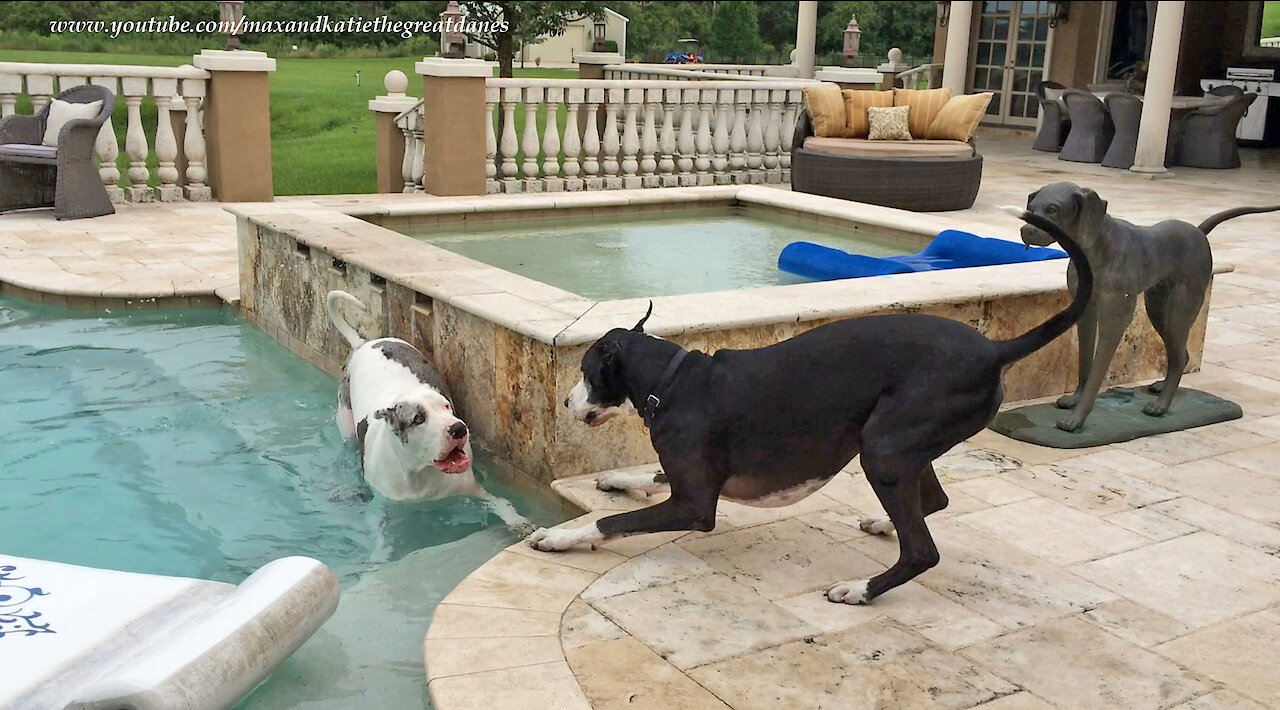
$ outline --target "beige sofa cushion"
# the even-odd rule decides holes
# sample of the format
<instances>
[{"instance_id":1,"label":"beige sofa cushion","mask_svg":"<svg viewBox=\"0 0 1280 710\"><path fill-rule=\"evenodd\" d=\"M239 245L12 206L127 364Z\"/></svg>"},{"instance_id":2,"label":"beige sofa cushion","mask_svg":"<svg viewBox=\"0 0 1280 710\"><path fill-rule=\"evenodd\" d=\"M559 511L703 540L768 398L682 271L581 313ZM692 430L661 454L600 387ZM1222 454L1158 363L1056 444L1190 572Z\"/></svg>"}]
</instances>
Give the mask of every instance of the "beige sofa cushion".
<instances>
[{"instance_id":1,"label":"beige sofa cushion","mask_svg":"<svg viewBox=\"0 0 1280 710\"><path fill-rule=\"evenodd\" d=\"M846 89L841 92L845 104L846 126L844 137L849 138L867 138L869 133L869 121L867 111L869 107L892 107L894 95L892 90L879 91L875 90L854 90Z\"/></svg>"},{"instance_id":2,"label":"beige sofa cushion","mask_svg":"<svg viewBox=\"0 0 1280 710\"><path fill-rule=\"evenodd\" d=\"M910 106L909 129L913 138L928 138L927 132L937 114L951 97L951 88L946 88L918 90L894 88L894 106Z\"/></svg>"},{"instance_id":3,"label":"beige sofa cushion","mask_svg":"<svg viewBox=\"0 0 1280 710\"><path fill-rule=\"evenodd\" d=\"M965 141L972 138L994 95L991 91L977 94L957 96L951 98L937 113L926 134L926 138L956 140Z\"/></svg>"},{"instance_id":4,"label":"beige sofa cushion","mask_svg":"<svg viewBox=\"0 0 1280 710\"><path fill-rule=\"evenodd\" d=\"M821 137L842 137L845 133L846 122L844 100L839 86L832 82L806 86L802 89L803 105L811 119L814 135Z\"/></svg>"},{"instance_id":5,"label":"beige sofa cushion","mask_svg":"<svg viewBox=\"0 0 1280 710\"><path fill-rule=\"evenodd\" d=\"M875 158L908 157L916 158L967 157L974 155L973 146L967 142L949 140L875 141L864 139L854 139L807 137L803 145L804 149L838 156Z\"/></svg>"}]
</instances>

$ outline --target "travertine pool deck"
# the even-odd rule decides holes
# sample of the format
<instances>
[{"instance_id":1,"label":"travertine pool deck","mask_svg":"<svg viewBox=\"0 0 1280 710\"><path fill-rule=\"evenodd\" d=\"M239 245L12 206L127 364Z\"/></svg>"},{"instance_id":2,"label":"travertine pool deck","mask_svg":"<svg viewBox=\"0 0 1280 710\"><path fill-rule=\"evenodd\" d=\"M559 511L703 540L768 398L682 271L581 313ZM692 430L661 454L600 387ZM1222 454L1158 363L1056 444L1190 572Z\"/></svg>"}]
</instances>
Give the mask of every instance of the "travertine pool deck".
<instances>
[{"instance_id":1,"label":"travertine pool deck","mask_svg":"<svg viewBox=\"0 0 1280 710\"><path fill-rule=\"evenodd\" d=\"M830 604L819 593L834 581L875 575L897 556L896 540L869 537L856 528L858 516L880 512L856 465L801 505L769 511L725 504L714 532L641 536L606 544L602 549L547 555L517 544L471 575L439 606L425 645L429 691L438 709L769 708L971 708L1026 710L1093 708L1218 710L1280 707L1280 486L1280 255L1280 215L1241 217L1214 230L1215 259L1237 268L1216 280L1202 369L1183 382L1241 403L1246 417L1235 422L1095 449L1056 452L984 432L937 463L952 506L929 520L943 557L940 566L864 608ZM100 298L153 295L204 297L236 281L235 220L217 205L125 205L114 217L57 223L47 211L0 215L0 282L55 292L45 300L73 304L77 287ZM1280 155L1246 152L1244 171L1177 170L1172 179L1152 181L1031 151L1026 137L979 136L987 167L976 207L944 216L958 228L1007 237L1019 224L996 206L1024 203L1028 192L1050 181L1070 180L1094 187L1109 201L1111 213L1141 223L1177 217L1196 222L1227 206L1280 202ZM596 492L588 476L556 484L595 517L642 502ZM393 195L357 198L395 203L423 197ZM288 198L320 206L350 198Z\"/></svg>"}]
</instances>

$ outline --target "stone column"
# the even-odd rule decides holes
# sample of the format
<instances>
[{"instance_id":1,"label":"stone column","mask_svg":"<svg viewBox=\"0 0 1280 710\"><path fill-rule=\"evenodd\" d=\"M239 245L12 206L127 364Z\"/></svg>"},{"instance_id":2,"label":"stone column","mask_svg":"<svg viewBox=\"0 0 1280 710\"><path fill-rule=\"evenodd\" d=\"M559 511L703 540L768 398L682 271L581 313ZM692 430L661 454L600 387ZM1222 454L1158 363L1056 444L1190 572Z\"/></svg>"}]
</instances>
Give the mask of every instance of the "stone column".
<instances>
[{"instance_id":1,"label":"stone column","mask_svg":"<svg viewBox=\"0 0 1280 710\"><path fill-rule=\"evenodd\" d=\"M942 86L950 88L953 95L964 94L967 74L970 39L970 29L974 3L970 0L958 0L951 3L947 34L943 71Z\"/></svg>"},{"instance_id":2,"label":"stone column","mask_svg":"<svg viewBox=\"0 0 1280 710\"><path fill-rule=\"evenodd\" d=\"M817 14L817 2L812 0L801 0L799 4L795 55L794 64L797 68L799 77L805 79L812 78L814 72Z\"/></svg>"},{"instance_id":3,"label":"stone column","mask_svg":"<svg viewBox=\"0 0 1280 710\"><path fill-rule=\"evenodd\" d=\"M434 195L486 195L486 131L484 119L486 104L486 79L492 76L492 68L483 60L428 58L415 64L415 71L423 77L423 145L424 155L423 192Z\"/></svg>"},{"instance_id":4,"label":"stone column","mask_svg":"<svg viewBox=\"0 0 1280 710\"><path fill-rule=\"evenodd\" d=\"M1154 175L1166 173L1165 160L1171 105L1174 88L1185 2L1178 0L1157 3L1151 54L1144 96L1134 163L1130 171Z\"/></svg>"},{"instance_id":5,"label":"stone column","mask_svg":"<svg viewBox=\"0 0 1280 710\"><path fill-rule=\"evenodd\" d=\"M402 168L405 149L404 133L395 123L396 116L416 105L417 99L405 94L408 84L407 76L399 70L392 70L384 76L384 87L388 93L370 100L367 107L375 114L376 154L377 160L377 193L399 193L405 188Z\"/></svg>"},{"instance_id":6,"label":"stone column","mask_svg":"<svg viewBox=\"0 0 1280 710\"><path fill-rule=\"evenodd\" d=\"M204 121L209 179L214 198L224 202L273 201L273 192L268 77L276 67L276 60L261 52L245 51L204 50L192 60L196 66L210 72L207 97L204 104Z\"/></svg>"}]
</instances>

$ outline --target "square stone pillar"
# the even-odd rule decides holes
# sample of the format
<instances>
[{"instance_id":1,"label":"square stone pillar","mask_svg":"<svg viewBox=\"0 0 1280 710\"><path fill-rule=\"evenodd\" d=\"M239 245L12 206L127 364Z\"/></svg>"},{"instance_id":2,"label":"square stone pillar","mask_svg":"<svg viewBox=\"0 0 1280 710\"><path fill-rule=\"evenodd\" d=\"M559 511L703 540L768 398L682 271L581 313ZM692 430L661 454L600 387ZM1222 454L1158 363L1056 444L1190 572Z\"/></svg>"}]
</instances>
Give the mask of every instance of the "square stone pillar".
<instances>
[{"instance_id":1,"label":"square stone pillar","mask_svg":"<svg viewBox=\"0 0 1280 710\"><path fill-rule=\"evenodd\" d=\"M423 77L423 130L424 160L423 191L433 195L486 195L486 109L485 94L486 80L492 76L492 69L484 60L427 58L415 64L415 71Z\"/></svg>"},{"instance_id":2,"label":"square stone pillar","mask_svg":"<svg viewBox=\"0 0 1280 710\"><path fill-rule=\"evenodd\" d=\"M405 185L403 166L405 147L404 133L395 122L395 116L414 107L418 99L405 95L408 79L400 70L391 70L384 78L384 87L389 91L387 95L376 97L368 102L368 109L375 114L377 173L377 193L401 193Z\"/></svg>"},{"instance_id":3,"label":"square stone pillar","mask_svg":"<svg viewBox=\"0 0 1280 710\"><path fill-rule=\"evenodd\" d=\"M196 66L210 72L204 115L209 183L215 199L225 202L260 202L273 200L273 189L268 74L276 69L276 60L261 52L246 51L204 50L192 60Z\"/></svg>"}]
</instances>

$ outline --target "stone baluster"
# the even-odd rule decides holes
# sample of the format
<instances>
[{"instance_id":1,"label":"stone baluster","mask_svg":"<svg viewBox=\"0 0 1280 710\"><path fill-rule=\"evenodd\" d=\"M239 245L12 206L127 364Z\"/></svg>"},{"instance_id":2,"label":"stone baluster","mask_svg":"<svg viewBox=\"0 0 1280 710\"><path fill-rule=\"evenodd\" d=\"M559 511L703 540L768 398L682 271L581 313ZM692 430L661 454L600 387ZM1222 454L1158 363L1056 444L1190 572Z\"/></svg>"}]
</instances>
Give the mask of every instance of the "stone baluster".
<instances>
[{"instance_id":1,"label":"stone baluster","mask_svg":"<svg viewBox=\"0 0 1280 710\"><path fill-rule=\"evenodd\" d=\"M715 106L716 90L712 89L698 90L700 100L699 107L699 117L695 142L696 150L695 168L697 172L697 185L709 185L714 184L714 176L710 173L711 165L713 111Z\"/></svg>"},{"instance_id":2,"label":"stone baluster","mask_svg":"<svg viewBox=\"0 0 1280 710\"><path fill-rule=\"evenodd\" d=\"M717 104L715 114L715 124L712 141L712 170L716 184L726 184L730 181L728 172L730 139L730 121L733 109L733 89L722 89L717 91Z\"/></svg>"},{"instance_id":3,"label":"stone baluster","mask_svg":"<svg viewBox=\"0 0 1280 710\"><path fill-rule=\"evenodd\" d=\"M764 136L764 125L768 92L767 90L753 90L751 103L747 137L747 169L750 183L755 184L764 182L763 165Z\"/></svg>"},{"instance_id":4,"label":"stone baluster","mask_svg":"<svg viewBox=\"0 0 1280 710\"><path fill-rule=\"evenodd\" d=\"M579 107L584 98L584 90L580 88L568 88L566 92L567 115L563 149L565 158L563 170L565 178L565 189L569 191L579 191L583 189L583 180L579 175L580 171L579 158L581 147L581 142L579 136Z\"/></svg>"},{"instance_id":5,"label":"stone baluster","mask_svg":"<svg viewBox=\"0 0 1280 710\"><path fill-rule=\"evenodd\" d=\"M678 143L678 150L679 186L691 186L696 184L696 177L693 173L695 153L695 125L694 112L700 91L696 89L681 89L680 94L680 103L681 113Z\"/></svg>"},{"instance_id":6,"label":"stone baluster","mask_svg":"<svg viewBox=\"0 0 1280 710\"><path fill-rule=\"evenodd\" d=\"M546 121L542 145L543 159L543 190L547 192L559 192L564 190L564 180L559 176L560 170L559 158L561 146L558 123L560 108L564 98L564 89L560 87L547 87L545 91Z\"/></svg>"},{"instance_id":7,"label":"stone baluster","mask_svg":"<svg viewBox=\"0 0 1280 710\"><path fill-rule=\"evenodd\" d=\"M183 79L182 84L182 100L185 106L185 118L183 150L186 161L186 183L184 191L188 201L208 201L212 200L211 189L208 184L208 174L206 166L206 144L203 126L203 101L206 90L206 82L202 79Z\"/></svg>"},{"instance_id":8,"label":"stone baluster","mask_svg":"<svg viewBox=\"0 0 1280 710\"><path fill-rule=\"evenodd\" d=\"M515 104L520 101L522 92L519 87L503 87L501 105L503 126L500 145L502 158L501 169L503 188L503 193L514 193L519 191L519 183L516 177L518 171L515 157L519 147L515 125Z\"/></svg>"},{"instance_id":9,"label":"stone baluster","mask_svg":"<svg viewBox=\"0 0 1280 710\"><path fill-rule=\"evenodd\" d=\"M622 189L622 180L618 175L619 166L618 157L620 143L617 125L618 121L618 111L624 97L624 89L619 87L605 89L606 106L605 125L603 141L603 148L604 154L602 162L604 173L604 189Z\"/></svg>"},{"instance_id":10,"label":"stone baluster","mask_svg":"<svg viewBox=\"0 0 1280 710\"><path fill-rule=\"evenodd\" d=\"M622 150L622 156L621 167L623 175L623 189L632 189L641 187L643 181L637 176L638 166L637 156L640 146L639 142L637 113L644 99L644 90L632 88L625 91L625 108L624 127L621 146Z\"/></svg>"},{"instance_id":11,"label":"stone baluster","mask_svg":"<svg viewBox=\"0 0 1280 710\"><path fill-rule=\"evenodd\" d=\"M543 100L543 89L539 87L524 87L525 120L521 145L523 156L521 168L524 178L522 182L522 191L527 193L540 192L542 185L538 178L539 169L538 158L540 147L537 128L537 111Z\"/></svg>"},{"instance_id":12,"label":"stone baluster","mask_svg":"<svg viewBox=\"0 0 1280 710\"><path fill-rule=\"evenodd\" d=\"M674 174L676 166L674 156L676 148L676 140L674 124L674 116L679 103L680 89L663 89L663 121L659 141L659 148L661 152L661 157L658 163L658 169L660 173L660 186L665 187L678 185L678 177Z\"/></svg>"},{"instance_id":13,"label":"stone baluster","mask_svg":"<svg viewBox=\"0 0 1280 710\"><path fill-rule=\"evenodd\" d=\"M417 148L412 127L412 113L403 117L398 125L404 136L405 149L402 164L402 175L404 182L402 193L414 193L413 174L414 158Z\"/></svg>"},{"instance_id":14,"label":"stone baluster","mask_svg":"<svg viewBox=\"0 0 1280 710\"><path fill-rule=\"evenodd\" d=\"M486 176L486 194L493 194L501 192L501 184L497 179L497 139L494 125L495 119L495 109L500 102L501 91L500 87L485 87L486 154L485 172Z\"/></svg>"},{"instance_id":15,"label":"stone baluster","mask_svg":"<svg viewBox=\"0 0 1280 710\"><path fill-rule=\"evenodd\" d=\"M127 123L125 149L129 159L128 177L130 185L127 189L128 199L132 202L147 202L152 200L153 195L148 186L149 172L146 162L149 152L149 148L142 122L140 109L142 100L147 92L147 77L121 77L122 91L127 109Z\"/></svg>"},{"instance_id":16,"label":"stone baluster","mask_svg":"<svg viewBox=\"0 0 1280 710\"><path fill-rule=\"evenodd\" d=\"M34 113L38 114L50 101L54 93L54 79L53 75L34 74L26 76L26 86L27 92L30 96Z\"/></svg>"},{"instance_id":17,"label":"stone baluster","mask_svg":"<svg viewBox=\"0 0 1280 710\"><path fill-rule=\"evenodd\" d=\"M413 132L414 148L412 175L413 193L424 193L424 180L426 160L426 145L424 139L424 113L421 106L415 111L409 115L412 117L411 127Z\"/></svg>"},{"instance_id":18,"label":"stone baluster","mask_svg":"<svg viewBox=\"0 0 1280 710\"><path fill-rule=\"evenodd\" d=\"M729 167L733 184L744 184L748 181L746 172L747 162L746 152L747 146L747 110L752 94L751 89L733 89L735 97L733 125L730 136L730 150Z\"/></svg>"},{"instance_id":19,"label":"stone baluster","mask_svg":"<svg viewBox=\"0 0 1280 710\"><path fill-rule=\"evenodd\" d=\"M640 168L642 175L642 185L647 188L660 186L660 179L656 173L657 167L656 155L658 148L658 137L655 116L662 100L663 90L659 88L643 90L645 98L643 128L641 142L641 155Z\"/></svg>"},{"instance_id":20,"label":"stone baluster","mask_svg":"<svg viewBox=\"0 0 1280 710\"><path fill-rule=\"evenodd\" d=\"M583 187L587 190L598 190L602 188L602 180L599 176L600 168L599 156L601 147L599 135L598 110L605 97L605 90L598 88L585 89L586 110L583 122L584 135L583 144L584 160L583 167L585 175Z\"/></svg>"},{"instance_id":21,"label":"stone baluster","mask_svg":"<svg viewBox=\"0 0 1280 710\"><path fill-rule=\"evenodd\" d=\"M781 182L790 184L791 153L799 106L802 99L802 91L793 89L786 92L786 101L781 139L782 147L780 158L780 165L782 169Z\"/></svg>"},{"instance_id":22,"label":"stone baluster","mask_svg":"<svg viewBox=\"0 0 1280 710\"><path fill-rule=\"evenodd\" d=\"M785 98L786 90L771 90L767 92L769 97L764 135L765 150L764 165L766 172L766 183L779 183L781 179L781 172L779 150L779 146L782 123L782 103Z\"/></svg>"},{"instance_id":23,"label":"stone baluster","mask_svg":"<svg viewBox=\"0 0 1280 710\"><path fill-rule=\"evenodd\" d=\"M170 111L171 104L178 91L178 79L154 78L152 82L152 92L157 111L157 128L155 136L155 150L157 158L157 176L161 184L152 190L152 199L165 202L182 201L182 187L178 184L179 174L176 165L178 153L177 139L174 133Z\"/></svg>"},{"instance_id":24,"label":"stone baluster","mask_svg":"<svg viewBox=\"0 0 1280 710\"><path fill-rule=\"evenodd\" d=\"M108 115L95 140L95 154L99 160L99 176L111 201L117 204L123 203L125 199L123 190L119 187L120 172L117 162L119 155L119 148L111 117ZM91 84L106 88L114 94L118 94L117 79L113 77L92 77Z\"/></svg>"},{"instance_id":25,"label":"stone baluster","mask_svg":"<svg viewBox=\"0 0 1280 710\"><path fill-rule=\"evenodd\" d=\"M22 93L22 74L0 74L0 118L12 115L16 112L16 103L18 95Z\"/></svg>"}]
</instances>

